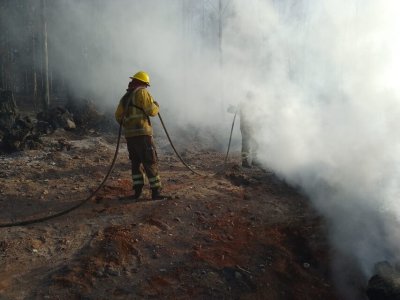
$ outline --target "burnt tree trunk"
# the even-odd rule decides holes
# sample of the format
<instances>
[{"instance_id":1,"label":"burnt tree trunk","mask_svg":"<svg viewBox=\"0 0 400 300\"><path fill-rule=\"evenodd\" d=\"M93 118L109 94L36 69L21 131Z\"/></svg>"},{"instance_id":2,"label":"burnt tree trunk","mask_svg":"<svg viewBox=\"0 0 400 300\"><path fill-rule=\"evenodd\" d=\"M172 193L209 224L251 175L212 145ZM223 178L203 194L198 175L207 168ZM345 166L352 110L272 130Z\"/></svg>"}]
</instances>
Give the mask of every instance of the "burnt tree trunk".
<instances>
[{"instance_id":1,"label":"burnt tree trunk","mask_svg":"<svg viewBox=\"0 0 400 300\"><path fill-rule=\"evenodd\" d=\"M11 81L10 77L11 67L11 52L9 40L9 31L7 27L4 31L4 51L3 58L4 56L3 69L3 88L7 90L12 88L11 87ZM7 2L4 8L6 12L9 8L8 6L9 4Z\"/></svg>"},{"instance_id":2,"label":"burnt tree trunk","mask_svg":"<svg viewBox=\"0 0 400 300\"><path fill-rule=\"evenodd\" d=\"M31 80L32 78L32 87L31 91L32 95L32 101L35 112L37 109L38 91L37 70L37 52L36 48L38 43L37 42L36 27L35 16L36 18L35 11L36 13L35 7L32 7L30 12L31 18L31 43L32 53L31 51L32 59L32 64L31 69L32 75Z\"/></svg>"},{"instance_id":3,"label":"burnt tree trunk","mask_svg":"<svg viewBox=\"0 0 400 300\"><path fill-rule=\"evenodd\" d=\"M14 99L12 91L0 91L0 131L3 132L6 130L10 129L13 125L15 121L18 112L15 100Z\"/></svg>"},{"instance_id":4,"label":"burnt tree trunk","mask_svg":"<svg viewBox=\"0 0 400 300\"><path fill-rule=\"evenodd\" d=\"M43 68L44 84L43 89L44 87L43 100L43 108L46 112L47 111L50 105L50 99L49 78L49 66L48 53L47 34L47 30L46 9L46 0L42 0L41 5L42 3L42 12L43 34Z\"/></svg>"}]
</instances>

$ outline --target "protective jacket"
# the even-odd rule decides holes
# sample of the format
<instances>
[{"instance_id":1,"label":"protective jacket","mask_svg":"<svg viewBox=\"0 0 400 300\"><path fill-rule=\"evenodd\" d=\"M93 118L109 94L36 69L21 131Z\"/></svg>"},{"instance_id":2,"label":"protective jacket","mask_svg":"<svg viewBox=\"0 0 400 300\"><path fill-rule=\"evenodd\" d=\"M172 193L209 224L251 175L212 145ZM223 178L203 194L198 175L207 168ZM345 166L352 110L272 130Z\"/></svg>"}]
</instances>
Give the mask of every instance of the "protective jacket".
<instances>
[{"instance_id":1,"label":"protective jacket","mask_svg":"<svg viewBox=\"0 0 400 300\"><path fill-rule=\"evenodd\" d=\"M119 124L123 121L123 126L125 137L130 137L146 135L153 136L153 130L150 121L149 116L155 116L159 113L159 108L156 104L153 98L145 87L140 87L134 90L128 90L124 96L121 99L114 116ZM125 110L127 111L125 116Z\"/></svg>"}]
</instances>

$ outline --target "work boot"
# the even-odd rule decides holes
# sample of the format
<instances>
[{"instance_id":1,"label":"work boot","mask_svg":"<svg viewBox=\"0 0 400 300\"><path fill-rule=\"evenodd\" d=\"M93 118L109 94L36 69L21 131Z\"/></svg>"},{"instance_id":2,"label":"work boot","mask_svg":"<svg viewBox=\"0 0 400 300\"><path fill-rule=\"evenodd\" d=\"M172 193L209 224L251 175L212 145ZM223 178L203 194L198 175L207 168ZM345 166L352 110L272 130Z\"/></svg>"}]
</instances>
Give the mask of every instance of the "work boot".
<instances>
[{"instance_id":1,"label":"work boot","mask_svg":"<svg viewBox=\"0 0 400 300\"><path fill-rule=\"evenodd\" d=\"M150 190L152 190L152 200L163 200L172 199L172 197L167 195L164 195L160 194L160 189L158 188L154 188Z\"/></svg>"},{"instance_id":2,"label":"work boot","mask_svg":"<svg viewBox=\"0 0 400 300\"><path fill-rule=\"evenodd\" d=\"M142 184L141 186L135 186L134 189L134 195L132 197L133 199L137 199L141 196L143 188Z\"/></svg>"}]
</instances>

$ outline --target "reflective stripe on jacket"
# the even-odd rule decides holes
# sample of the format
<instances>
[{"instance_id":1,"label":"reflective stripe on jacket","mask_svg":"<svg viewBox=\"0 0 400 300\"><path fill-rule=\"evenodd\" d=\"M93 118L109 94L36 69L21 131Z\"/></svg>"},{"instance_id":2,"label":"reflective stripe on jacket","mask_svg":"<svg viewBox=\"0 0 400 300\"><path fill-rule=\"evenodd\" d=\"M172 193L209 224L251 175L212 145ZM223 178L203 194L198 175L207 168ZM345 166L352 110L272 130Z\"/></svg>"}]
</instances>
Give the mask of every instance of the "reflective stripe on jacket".
<instances>
[{"instance_id":1,"label":"reflective stripe on jacket","mask_svg":"<svg viewBox=\"0 0 400 300\"><path fill-rule=\"evenodd\" d=\"M128 91L121 99L115 113L115 118L120 124L123 118L123 126L125 137L130 137L144 135L152 135L153 131L152 127L149 121L149 116L155 116L158 114L159 110L158 106L155 104L153 98L145 87L141 87L132 91ZM124 119L124 115L127 106L127 112Z\"/></svg>"}]
</instances>

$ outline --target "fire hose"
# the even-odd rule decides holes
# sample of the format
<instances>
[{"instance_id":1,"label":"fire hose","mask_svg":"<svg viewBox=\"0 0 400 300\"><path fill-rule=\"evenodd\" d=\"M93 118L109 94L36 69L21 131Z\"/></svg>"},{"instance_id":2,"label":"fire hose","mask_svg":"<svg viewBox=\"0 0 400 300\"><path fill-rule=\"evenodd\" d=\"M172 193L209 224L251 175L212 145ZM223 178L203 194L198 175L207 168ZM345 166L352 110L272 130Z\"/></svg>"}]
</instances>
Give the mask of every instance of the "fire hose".
<instances>
[{"instance_id":1,"label":"fire hose","mask_svg":"<svg viewBox=\"0 0 400 300\"><path fill-rule=\"evenodd\" d=\"M176 149L171 139L167 129L160 114L158 114L161 124L164 130L172 148L179 159L183 164L188 169L195 174L201 176L207 176L204 174L202 174L192 169L182 158L179 153Z\"/></svg>"},{"instance_id":2,"label":"fire hose","mask_svg":"<svg viewBox=\"0 0 400 300\"><path fill-rule=\"evenodd\" d=\"M170 144L179 160L181 161L184 166L193 173L200 176L208 176L205 174L203 174L195 170L188 165L182 158L179 153L176 149L171 139L167 129L160 114L158 114L161 124L168 139ZM231 144L232 137L235 121L237 114L237 110L234 115L234 116L230 132L230 134L226 156L225 155L223 167L225 167L227 163L229 153ZM217 174L218 173L214 173L213 175Z\"/></svg>"},{"instance_id":3,"label":"fire hose","mask_svg":"<svg viewBox=\"0 0 400 300\"><path fill-rule=\"evenodd\" d=\"M42 222L62 216L67 214L77 209L83 205L95 196L104 185L108 179L115 165L116 160L118 156L119 149L122 132L122 123L121 121L119 128L116 149L111 163L106 174L101 182L97 188L86 198L75 205L69 208L54 214L39 218L30 219L22 221L12 222L0 224L0 228L23 226ZM160 114L158 114L160 121L170 143L175 153L181 162L193 173L202 176L206 176L192 169L182 158L179 154L174 145L171 139L167 129ZM225 159L225 164L227 159L229 151L231 140L233 128L236 116L235 113L231 130L228 148L227 153Z\"/></svg>"},{"instance_id":4,"label":"fire hose","mask_svg":"<svg viewBox=\"0 0 400 300\"><path fill-rule=\"evenodd\" d=\"M0 228L10 227L23 226L43 222L60 216L65 215L78 208L82 206L98 193L98 192L104 185L112 171L114 167L118 154L119 149L122 130L122 122L119 127L119 131L118 136L117 143L113 159L109 168L105 176L99 186L86 198L75 205L67 209L57 213L43 217L34 219L27 220L23 221L0 224Z\"/></svg>"}]
</instances>

